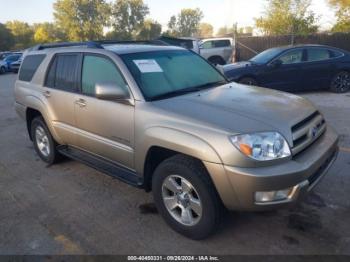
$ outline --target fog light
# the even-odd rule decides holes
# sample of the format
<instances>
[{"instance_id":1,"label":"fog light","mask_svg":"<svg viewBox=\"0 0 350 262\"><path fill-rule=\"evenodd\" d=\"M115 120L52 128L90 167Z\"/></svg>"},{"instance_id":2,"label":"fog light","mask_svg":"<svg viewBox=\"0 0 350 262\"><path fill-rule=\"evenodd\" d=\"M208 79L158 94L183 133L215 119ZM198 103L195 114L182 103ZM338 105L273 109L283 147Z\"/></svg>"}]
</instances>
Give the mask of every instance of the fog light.
<instances>
[{"instance_id":1,"label":"fog light","mask_svg":"<svg viewBox=\"0 0 350 262\"><path fill-rule=\"evenodd\" d=\"M291 193L293 189L294 188L290 188L288 189L275 191L257 192L255 194L255 201L261 203L277 201L280 201L288 199L288 198Z\"/></svg>"}]
</instances>

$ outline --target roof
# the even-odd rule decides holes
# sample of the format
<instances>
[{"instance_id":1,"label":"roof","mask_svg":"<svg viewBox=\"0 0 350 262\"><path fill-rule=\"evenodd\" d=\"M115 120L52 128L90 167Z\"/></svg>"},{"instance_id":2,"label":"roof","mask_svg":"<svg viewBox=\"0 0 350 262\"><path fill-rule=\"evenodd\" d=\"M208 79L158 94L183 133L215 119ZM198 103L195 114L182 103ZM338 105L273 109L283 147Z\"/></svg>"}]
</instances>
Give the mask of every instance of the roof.
<instances>
[{"instance_id":1,"label":"roof","mask_svg":"<svg viewBox=\"0 0 350 262\"><path fill-rule=\"evenodd\" d=\"M314 44L298 44L296 45L288 45L276 47L271 48L271 49L275 48L276 49L285 50L293 48L297 48L310 47L320 47L327 48L338 49L338 48L326 45Z\"/></svg>"}]
</instances>

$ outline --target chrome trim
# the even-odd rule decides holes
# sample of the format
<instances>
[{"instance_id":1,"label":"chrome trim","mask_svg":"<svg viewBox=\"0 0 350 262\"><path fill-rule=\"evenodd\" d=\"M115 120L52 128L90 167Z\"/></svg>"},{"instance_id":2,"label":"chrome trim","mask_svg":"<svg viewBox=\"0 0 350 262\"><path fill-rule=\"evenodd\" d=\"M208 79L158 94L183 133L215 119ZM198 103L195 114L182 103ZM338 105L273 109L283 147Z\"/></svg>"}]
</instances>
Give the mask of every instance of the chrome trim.
<instances>
[{"instance_id":1,"label":"chrome trim","mask_svg":"<svg viewBox=\"0 0 350 262\"><path fill-rule=\"evenodd\" d=\"M292 153L292 155L295 155L302 151L310 145L320 137L325 132L327 127L324 118L321 114L319 114L312 119L294 132L292 132L293 146L291 149ZM300 142L300 144L296 145L295 144L296 141L305 136L305 139Z\"/></svg>"}]
</instances>

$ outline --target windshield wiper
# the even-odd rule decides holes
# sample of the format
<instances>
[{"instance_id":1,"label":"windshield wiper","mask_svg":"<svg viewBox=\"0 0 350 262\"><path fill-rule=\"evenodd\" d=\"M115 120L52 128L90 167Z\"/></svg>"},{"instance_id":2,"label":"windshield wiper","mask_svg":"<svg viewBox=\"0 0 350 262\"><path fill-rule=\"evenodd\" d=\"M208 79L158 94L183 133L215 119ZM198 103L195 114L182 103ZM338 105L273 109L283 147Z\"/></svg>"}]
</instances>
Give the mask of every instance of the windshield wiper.
<instances>
[{"instance_id":1,"label":"windshield wiper","mask_svg":"<svg viewBox=\"0 0 350 262\"><path fill-rule=\"evenodd\" d=\"M197 92L213 87L219 86L227 83L227 81L220 81L216 82L212 82L196 86L183 89L170 92L152 97L152 101L158 100L165 99L186 94L190 93Z\"/></svg>"}]
</instances>

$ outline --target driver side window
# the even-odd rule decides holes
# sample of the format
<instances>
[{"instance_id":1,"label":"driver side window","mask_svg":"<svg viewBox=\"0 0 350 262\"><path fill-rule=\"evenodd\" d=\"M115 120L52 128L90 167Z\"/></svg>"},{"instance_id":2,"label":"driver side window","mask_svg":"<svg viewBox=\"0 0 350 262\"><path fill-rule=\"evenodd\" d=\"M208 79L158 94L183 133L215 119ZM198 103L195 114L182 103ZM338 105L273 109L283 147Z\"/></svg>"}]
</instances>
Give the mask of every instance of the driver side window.
<instances>
[{"instance_id":1,"label":"driver side window","mask_svg":"<svg viewBox=\"0 0 350 262\"><path fill-rule=\"evenodd\" d=\"M287 52L288 53L282 55L278 60L279 60L283 63L281 64L293 64L302 62L303 54L303 50L301 49L296 49L298 50L294 50Z\"/></svg>"},{"instance_id":2,"label":"driver side window","mask_svg":"<svg viewBox=\"0 0 350 262\"><path fill-rule=\"evenodd\" d=\"M128 90L127 85L123 77L117 68L112 61L103 57L99 56L91 55L85 55L83 63L82 78L82 93L87 95L94 96L95 94L95 84L97 83L110 82L115 84L127 90Z\"/></svg>"}]
</instances>

